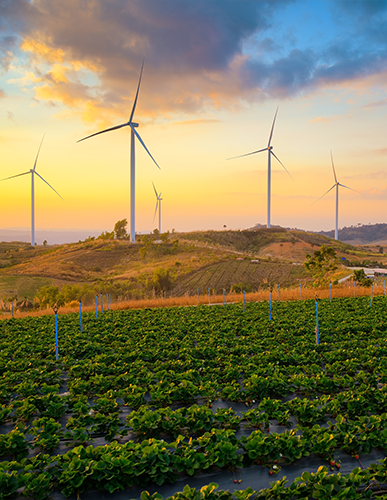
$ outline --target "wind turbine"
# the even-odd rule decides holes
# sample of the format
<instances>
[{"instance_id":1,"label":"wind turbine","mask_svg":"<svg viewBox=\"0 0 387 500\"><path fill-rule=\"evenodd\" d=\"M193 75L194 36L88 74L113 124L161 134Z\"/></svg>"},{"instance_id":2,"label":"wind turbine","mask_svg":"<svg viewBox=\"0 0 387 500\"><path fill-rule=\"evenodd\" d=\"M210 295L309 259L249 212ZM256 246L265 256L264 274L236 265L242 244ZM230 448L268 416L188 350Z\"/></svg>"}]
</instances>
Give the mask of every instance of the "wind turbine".
<instances>
[{"instance_id":1,"label":"wind turbine","mask_svg":"<svg viewBox=\"0 0 387 500\"><path fill-rule=\"evenodd\" d=\"M26 172L12 176L7 178L1 179L2 181L6 180L25 175L31 174L31 244L34 248L35 244L35 198L34 175L36 175L48 185L59 197L63 200L63 199L55 189L36 171L37 162L41 148L45 135L44 134L39 147L34 164L33 168Z\"/></svg>"},{"instance_id":2,"label":"wind turbine","mask_svg":"<svg viewBox=\"0 0 387 500\"><path fill-rule=\"evenodd\" d=\"M291 178L292 178L290 174L286 168L273 151L273 146L271 146L271 142L275 123L279 107L278 106L274 116L272 127L270 133L268 144L266 148L249 153L230 158L227 159L234 159L255 154L266 151L268 152L268 176L267 199L267 228L271 228L271 155L273 155L276 159L282 166Z\"/></svg>"},{"instance_id":3,"label":"wind turbine","mask_svg":"<svg viewBox=\"0 0 387 500\"><path fill-rule=\"evenodd\" d=\"M161 169L147 148L137 131L135 130L140 124L133 122L133 118L137 102L141 82L144 64L144 59L141 68L137 90L132 109L128 122L106 129L90 135L79 140L76 142L79 142L100 134L122 128L128 126L131 130L131 144L130 167L130 180L131 211L130 232L130 239L131 243L135 243L135 137L136 137L159 169Z\"/></svg>"},{"instance_id":4,"label":"wind turbine","mask_svg":"<svg viewBox=\"0 0 387 500\"><path fill-rule=\"evenodd\" d=\"M162 199L161 197L161 193L158 194L153 182L152 183L156 197L156 206L153 220L154 222L157 213L157 209L159 212L159 232L161 235L161 203Z\"/></svg>"},{"instance_id":5,"label":"wind turbine","mask_svg":"<svg viewBox=\"0 0 387 500\"><path fill-rule=\"evenodd\" d=\"M335 240L338 240L338 215L339 193L339 186L351 190L360 194L362 194L362 193L344 185L338 182L335 170L333 158L332 151L330 152L331 156L331 160L333 171L335 182L333 186L325 193L312 204L312 205L316 203L321 199L333 189L336 187L336 207L335 228Z\"/></svg>"}]
</instances>

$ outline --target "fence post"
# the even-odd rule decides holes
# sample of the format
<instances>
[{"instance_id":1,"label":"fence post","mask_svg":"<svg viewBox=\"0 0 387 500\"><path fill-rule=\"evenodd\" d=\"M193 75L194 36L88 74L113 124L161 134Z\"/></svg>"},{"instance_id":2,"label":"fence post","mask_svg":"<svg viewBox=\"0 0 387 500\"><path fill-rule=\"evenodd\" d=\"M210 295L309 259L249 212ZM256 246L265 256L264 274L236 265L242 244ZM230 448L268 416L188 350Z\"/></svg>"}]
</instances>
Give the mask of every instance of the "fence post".
<instances>
[{"instance_id":1,"label":"fence post","mask_svg":"<svg viewBox=\"0 0 387 500\"><path fill-rule=\"evenodd\" d=\"M101 292L100 297L100 308L102 314L103 311L103 296Z\"/></svg>"},{"instance_id":2,"label":"fence post","mask_svg":"<svg viewBox=\"0 0 387 500\"><path fill-rule=\"evenodd\" d=\"M96 295L96 302L95 315L95 319L97 319L98 311L98 295Z\"/></svg>"},{"instance_id":3,"label":"fence post","mask_svg":"<svg viewBox=\"0 0 387 500\"><path fill-rule=\"evenodd\" d=\"M278 284L278 300L280 301L281 300L280 295L280 284Z\"/></svg>"},{"instance_id":4,"label":"fence post","mask_svg":"<svg viewBox=\"0 0 387 500\"><path fill-rule=\"evenodd\" d=\"M225 289L223 289L223 307L225 307Z\"/></svg>"},{"instance_id":5,"label":"fence post","mask_svg":"<svg viewBox=\"0 0 387 500\"><path fill-rule=\"evenodd\" d=\"M199 304L199 288L197 288L197 304Z\"/></svg>"},{"instance_id":6,"label":"fence post","mask_svg":"<svg viewBox=\"0 0 387 500\"><path fill-rule=\"evenodd\" d=\"M81 301L79 301L79 306L80 322L80 330L81 334L83 332L82 315L82 308Z\"/></svg>"},{"instance_id":7,"label":"fence post","mask_svg":"<svg viewBox=\"0 0 387 500\"><path fill-rule=\"evenodd\" d=\"M302 301L303 300L302 295L302 283L300 283L300 300Z\"/></svg>"},{"instance_id":8,"label":"fence post","mask_svg":"<svg viewBox=\"0 0 387 500\"><path fill-rule=\"evenodd\" d=\"M58 331L57 316L58 308L56 304L55 305L53 309L55 314L55 336L56 342L55 346L56 354L56 359L57 361L59 357L59 353L58 336Z\"/></svg>"},{"instance_id":9,"label":"fence post","mask_svg":"<svg viewBox=\"0 0 387 500\"><path fill-rule=\"evenodd\" d=\"M208 288L208 294L209 302L209 306L211 303L210 292L210 288Z\"/></svg>"},{"instance_id":10,"label":"fence post","mask_svg":"<svg viewBox=\"0 0 387 500\"><path fill-rule=\"evenodd\" d=\"M319 324L318 307L318 298L316 294L316 344L319 345Z\"/></svg>"}]
</instances>

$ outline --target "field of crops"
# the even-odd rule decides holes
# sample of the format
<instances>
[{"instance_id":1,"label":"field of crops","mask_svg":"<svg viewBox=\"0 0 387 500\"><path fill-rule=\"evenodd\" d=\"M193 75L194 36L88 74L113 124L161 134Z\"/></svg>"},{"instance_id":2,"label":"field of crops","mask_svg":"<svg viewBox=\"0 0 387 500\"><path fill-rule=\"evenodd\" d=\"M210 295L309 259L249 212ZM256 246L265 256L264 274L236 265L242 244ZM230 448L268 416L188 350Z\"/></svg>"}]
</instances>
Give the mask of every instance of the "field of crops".
<instances>
[{"instance_id":1,"label":"field of crops","mask_svg":"<svg viewBox=\"0 0 387 500\"><path fill-rule=\"evenodd\" d=\"M241 304L105 312L96 319L93 313L84 314L81 334L78 314L58 316L59 360L55 360L55 332L53 316L3 320L0 324L0 459L0 499L16 498L18 494L37 499L70 497L86 499L111 498L159 498L173 495L174 499L237 499L379 498L387 482L387 298L375 297L371 308L369 298L324 299L319 302L320 345L316 345L316 308L313 300L275 303L271 321L267 303L248 303L243 314Z\"/></svg>"}]
</instances>

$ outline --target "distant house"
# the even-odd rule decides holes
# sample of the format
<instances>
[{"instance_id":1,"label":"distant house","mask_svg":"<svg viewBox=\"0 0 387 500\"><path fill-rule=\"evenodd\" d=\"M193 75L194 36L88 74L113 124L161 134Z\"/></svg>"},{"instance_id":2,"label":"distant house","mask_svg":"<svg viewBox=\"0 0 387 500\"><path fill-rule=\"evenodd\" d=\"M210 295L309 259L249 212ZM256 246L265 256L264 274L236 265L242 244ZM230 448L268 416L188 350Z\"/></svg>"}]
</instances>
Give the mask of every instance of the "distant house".
<instances>
[{"instance_id":1,"label":"distant house","mask_svg":"<svg viewBox=\"0 0 387 500\"><path fill-rule=\"evenodd\" d=\"M258 263L261 262L257 259L253 259L252 258L251 263Z\"/></svg>"}]
</instances>

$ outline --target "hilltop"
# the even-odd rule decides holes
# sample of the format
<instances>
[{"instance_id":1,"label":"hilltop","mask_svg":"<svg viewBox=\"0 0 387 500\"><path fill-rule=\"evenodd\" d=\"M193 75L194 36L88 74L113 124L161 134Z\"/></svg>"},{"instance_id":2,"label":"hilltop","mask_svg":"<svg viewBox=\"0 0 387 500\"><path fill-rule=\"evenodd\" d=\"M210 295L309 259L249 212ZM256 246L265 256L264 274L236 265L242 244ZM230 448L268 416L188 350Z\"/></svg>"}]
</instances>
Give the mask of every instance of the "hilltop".
<instances>
[{"instance_id":1,"label":"hilltop","mask_svg":"<svg viewBox=\"0 0 387 500\"><path fill-rule=\"evenodd\" d=\"M16 242L0 243L0 298L16 296L20 299L33 300L38 294L41 301L49 301L48 297L55 287L66 291L66 302L80 299L91 304L97 293L110 293L118 300L153 297L157 295L170 296L192 295L198 293L206 293L209 287L218 294L224 288L227 292L240 290L253 291L279 284L284 287L294 286L301 282L307 284L311 279L302 266L306 254L311 254L323 245L333 246L339 258L355 263L366 260L384 262L382 255L366 251L339 241L332 240L324 235L280 228L263 228L255 230L226 231L199 231L195 232L139 236L135 246L126 240L89 238L81 242L61 245L32 247L28 244Z\"/></svg>"},{"instance_id":2,"label":"hilltop","mask_svg":"<svg viewBox=\"0 0 387 500\"><path fill-rule=\"evenodd\" d=\"M387 245L387 223L379 223L377 224L373 224L352 226L339 229L339 237L341 241L354 245ZM334 230L324 232L322 231L317 234L320 234L332 238L334 237Z\"/></svg>"}]
</instances>

